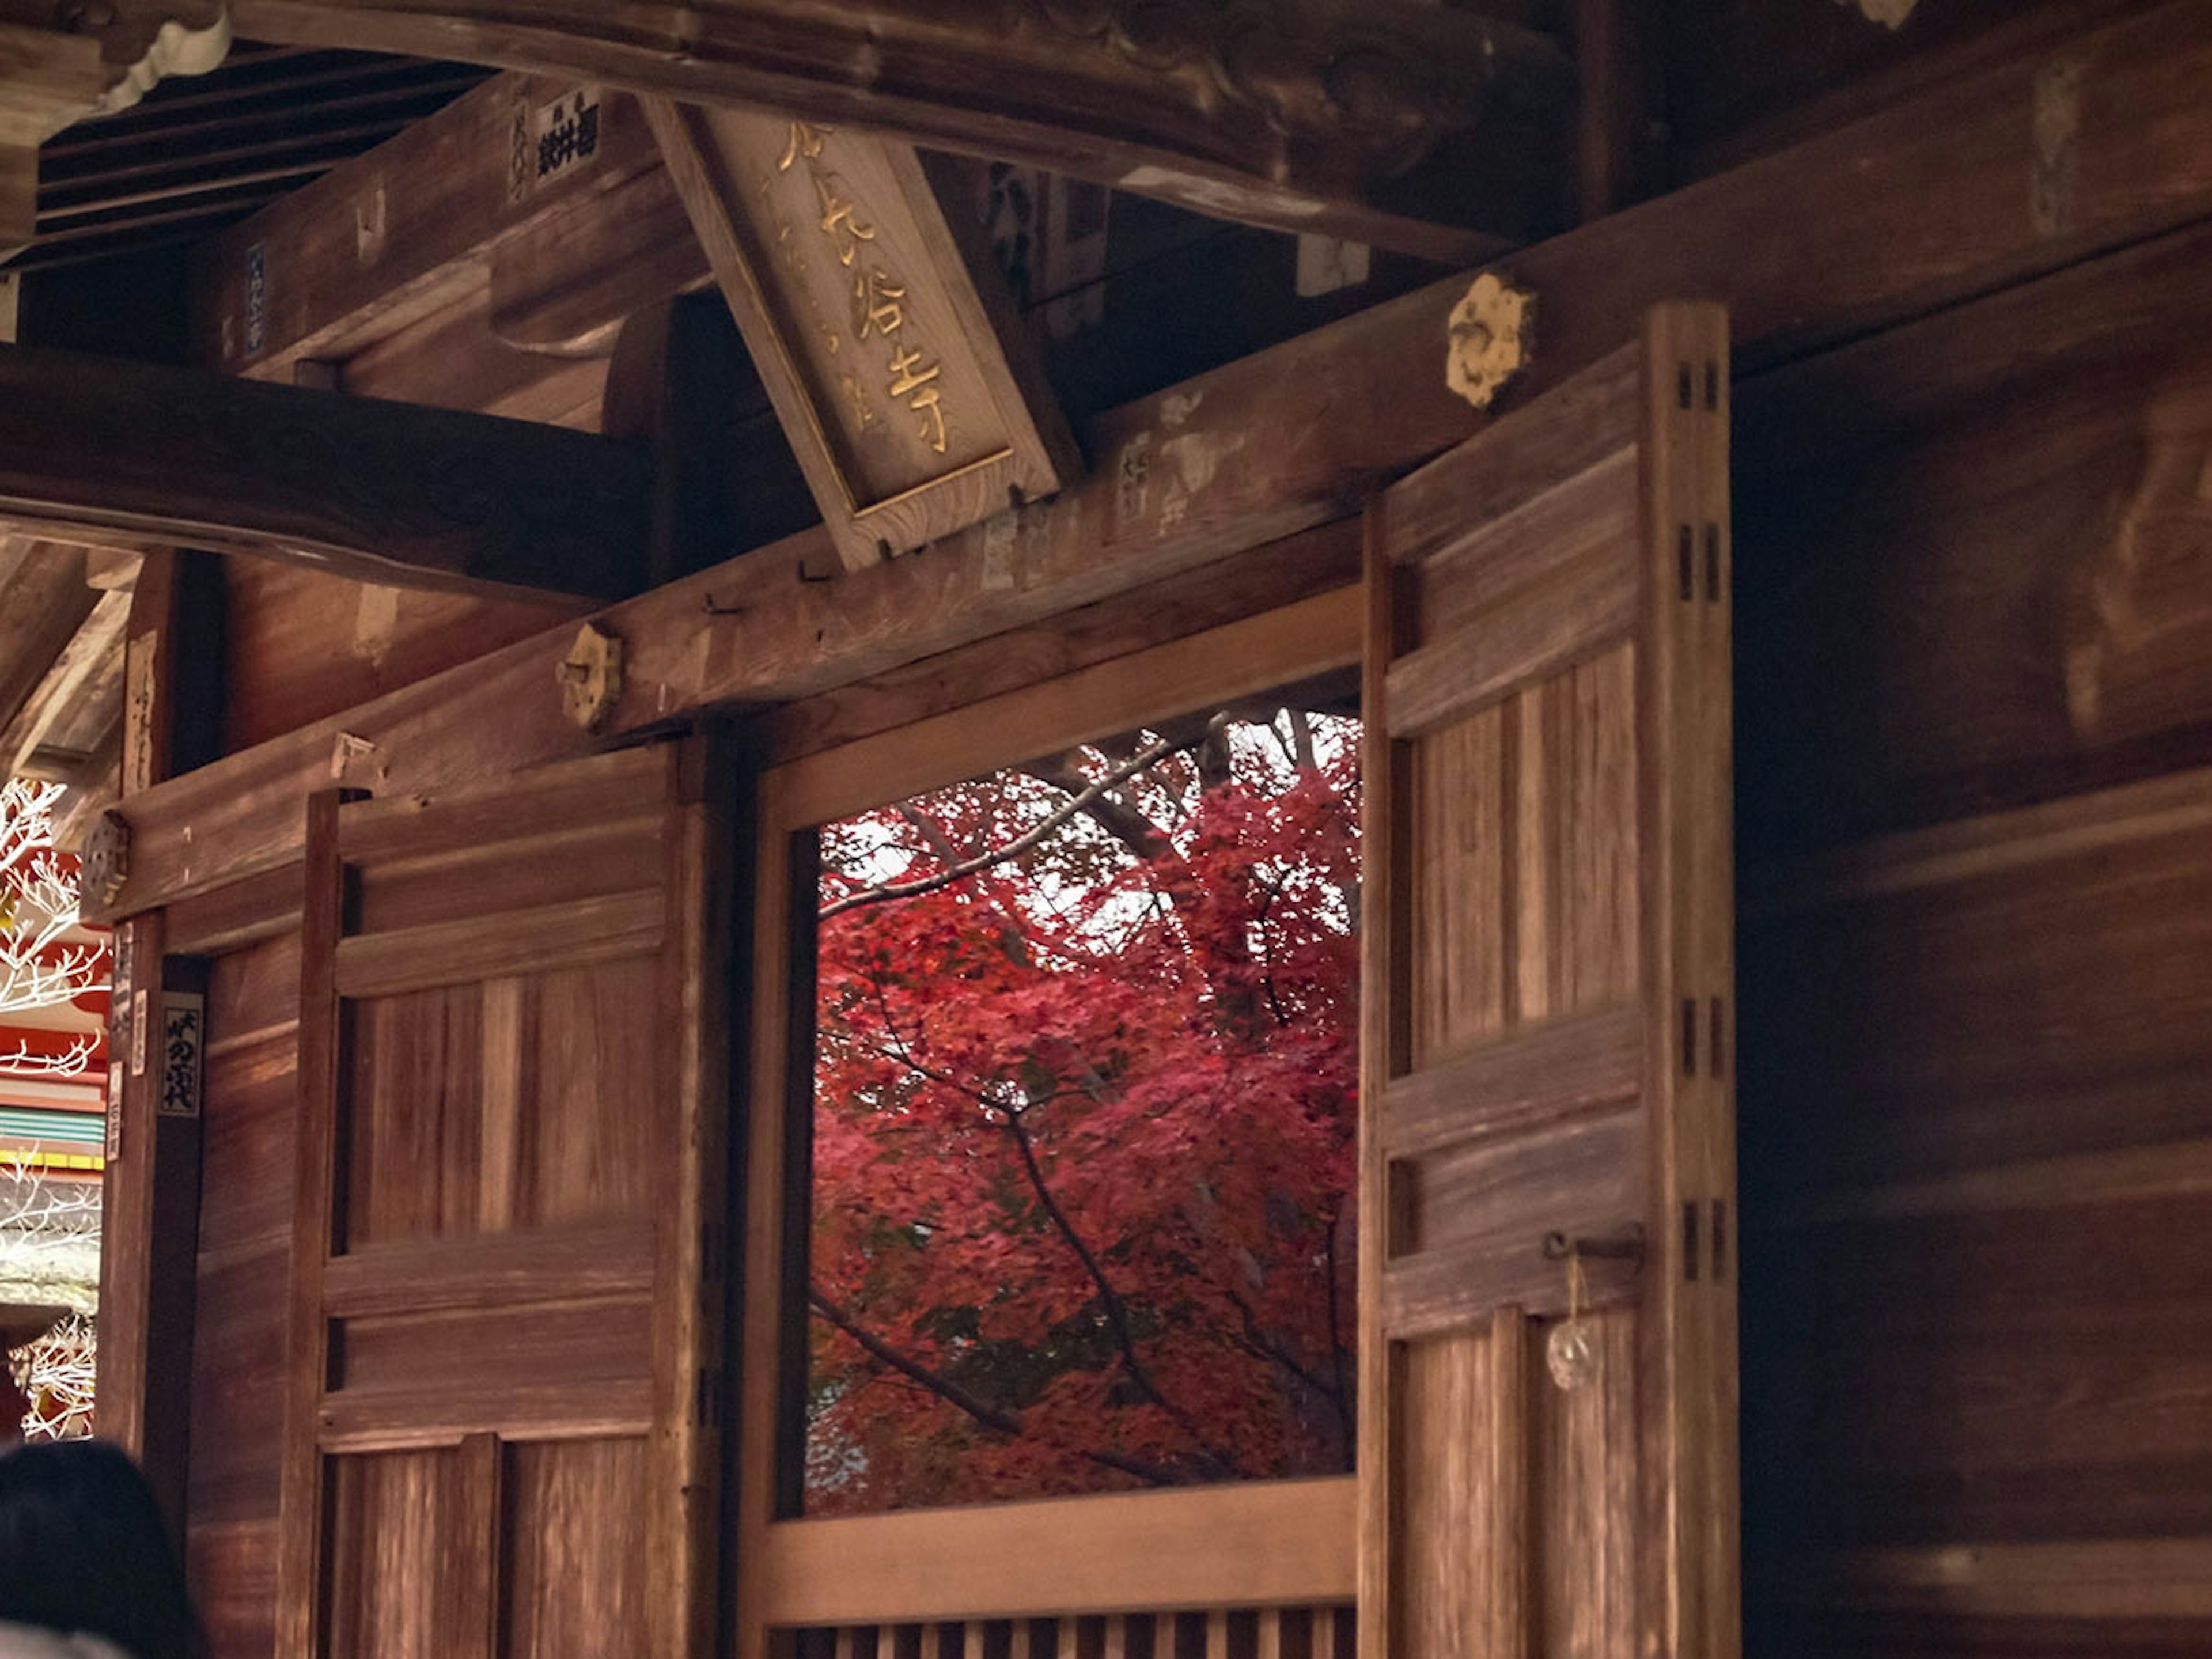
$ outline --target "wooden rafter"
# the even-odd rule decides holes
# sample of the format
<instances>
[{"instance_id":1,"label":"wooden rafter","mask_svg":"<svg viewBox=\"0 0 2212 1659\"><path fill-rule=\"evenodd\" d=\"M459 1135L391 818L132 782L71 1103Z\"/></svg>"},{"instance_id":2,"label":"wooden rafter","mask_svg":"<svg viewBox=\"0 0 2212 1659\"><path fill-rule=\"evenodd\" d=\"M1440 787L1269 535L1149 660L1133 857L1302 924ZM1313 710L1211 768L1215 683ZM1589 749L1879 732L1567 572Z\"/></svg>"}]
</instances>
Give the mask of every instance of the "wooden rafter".
<instances>
[{"instance_id":1,"label":"wooden rafter","mask_svg":"<svg viewBox=\"0 0 2212 1659\"><path fill-rule=\"evenodd\" d=\"M544 177L516 161L514 130L574 89L575 81L515 74L495 76L441 110L210 240L194 253L193 330L203 359L222 373L290 381L301 361L343 361L489 289L489 331L513 344L550 354L542 370L557 374L560 356L611 344L605 337L634 311L708 276L636 100L609 93L593 110L590 143Z\"/></svg>"},{"instance_id":2,"label":"wooden rafter","mask_svg":"<svg viewBox=\"0 0 2212 1659\"><path fill-rule=\"evenodd\" d=\"M588 78L697 103L752 105L886 131L927 146L1023 161L1249 222L1334 234L1442 259L1471 259L1553 226L1569 193L1572 64L1558 41L1504 7L1471 9L1377 0L1352 8L1322 0L1192 0L1172 7L1121 0L903 0L859 8L827 0L740 0L608 7L586 0L243 0L234 8L240 31L263 40L458 58Z\"/></svg>"},{"instance_id":3,"label":"wooden rafter","mask_svg":"<svg viewBox=\"0 0 2212 1659\"><path fill-rule=\"evenodd\" d=\"M54 813L55 844L74 848L91 816L112 803L115 797L123 701L123 637L139 562L137 555L11 538L0 540L0 776L22 776L68 787Z\"/></svg>"},{"instance_id":4,"label":"wooden rafter","mask_svg":"<svg viewBox=\"0 0 2212 1659\"><path fill-rule=\"evenodd\" d=\"M0 726L16 732L40 698L41 689L93 613L100 596L86 585L87 554L80 548L58 546L21 537L0 537ZM12 764L24 758L11 750L6 757Z\"/></svg>"},{"instance_id":5,"label":"wooden rafter","mask_svg":"<svg viewBox=\"0 0 2212 1659\"><path fill-rule=\"evenodd\" d=\"M44 743L82 702L92 702L120 708L123 641L132 599L129 590L112 590L100 593L85 619L56 656L24 702L0 729L0 765L9 776L25 774ZM71 781L94 757L86 753L69 769Z\"/></svg>"},{"instance_id":6,"label":"wooden rafter","mask_svg":"<svg viewBox=\"0 0 2212 1659\"><path fill-rule=\"evenodd\" d=\"M222 0L103 0L97 5L0 4L0 260L16 254L36 234L37 149L48 137L85 116L130 106L167 75L204 73L220 64L231 37Z\"/></svg>"},{"instance_id":7,"label":"wooden rafter","mask_svg":"<svg viewBox=\"0 0 2212 1659\"><path fill-rule=\"evenodd\" d=\"M177 544L302 562L372 581L492 592L619 597L641 584L653 505L651 458L640 445L517 422L416 409L327 392L226 380L203 373L0 347L0 523L32 533Z\"/></svg>"}]
</instances>

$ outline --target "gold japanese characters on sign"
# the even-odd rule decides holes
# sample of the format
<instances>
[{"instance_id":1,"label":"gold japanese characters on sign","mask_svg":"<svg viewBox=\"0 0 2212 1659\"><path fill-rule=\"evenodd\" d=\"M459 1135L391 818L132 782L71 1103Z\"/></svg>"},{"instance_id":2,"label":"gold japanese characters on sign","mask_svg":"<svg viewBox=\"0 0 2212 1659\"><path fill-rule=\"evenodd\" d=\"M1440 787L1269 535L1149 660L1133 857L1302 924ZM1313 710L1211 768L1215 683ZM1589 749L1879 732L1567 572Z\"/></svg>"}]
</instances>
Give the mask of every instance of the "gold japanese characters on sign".
<instances>
[{"instance_id":1,"label":"gold japanese characters on sign","mask_svg":"<svg viewBox=\"0 0 2212 1659\"><path fill-rule=\"evenodd\" d=\"M970 264L912 148L864 133L764 112L685 108L649 99L645 105L674 179L846 565L857 568L915 548L1006 510L1011 502L1051 495L1077 470L1074 451L1018 331L995 324L984 287L998 278L987 256Z\"/></svg>"},{"instance_id":2,"label":"gold japanese characters on sign","mask_svg":"<svg viewBox=\"0 0 2212 1659\"><path fill-rule=\"evenodd\" d=\"M938 455L948 452L948 432L941 384L943 365L903 337L908 285L885 270L876 257L878 230L860 217L858 204L845 197L843 183L823 160L828 130L796 119L790 124L790 139L776 166L781 174L805 163L823 209L817 228L830 240L840 266L852 275L854 335L858 343L878 338L890 348L884 370L888 395L921 419L917 434ZM851 398L862 427L874 423L874 410L863 395ZM841 377L849 395L861 391L848 375ZM828 338L833 354L842 348L834 332Z\"/></svg>"}]
</instances>

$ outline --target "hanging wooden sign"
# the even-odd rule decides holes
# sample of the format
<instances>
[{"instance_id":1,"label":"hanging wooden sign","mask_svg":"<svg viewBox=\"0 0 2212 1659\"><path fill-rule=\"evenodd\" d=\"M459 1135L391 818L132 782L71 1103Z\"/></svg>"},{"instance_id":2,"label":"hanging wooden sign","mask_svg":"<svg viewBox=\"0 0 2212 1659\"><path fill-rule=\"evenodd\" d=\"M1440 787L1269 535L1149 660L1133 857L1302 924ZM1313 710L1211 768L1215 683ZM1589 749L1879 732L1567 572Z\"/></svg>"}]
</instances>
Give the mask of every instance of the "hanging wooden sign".
<instances>
[{"instance_id":1,"label":"hanging wooden sign","mask_svg":"<svg viewBox=\"0 0 2212 1659\"><path fill-rule=\"evenodd\" d=\"M1079 470L1072 441L1007 306L993 307L978 284L996 276L983 259L972 272L912 147L877 137L757 112L699 109L649 98L646 108L681 197L848 568L860 568L983 520L1018 501L1052 494Z\"/></svg>"}]
</instances>

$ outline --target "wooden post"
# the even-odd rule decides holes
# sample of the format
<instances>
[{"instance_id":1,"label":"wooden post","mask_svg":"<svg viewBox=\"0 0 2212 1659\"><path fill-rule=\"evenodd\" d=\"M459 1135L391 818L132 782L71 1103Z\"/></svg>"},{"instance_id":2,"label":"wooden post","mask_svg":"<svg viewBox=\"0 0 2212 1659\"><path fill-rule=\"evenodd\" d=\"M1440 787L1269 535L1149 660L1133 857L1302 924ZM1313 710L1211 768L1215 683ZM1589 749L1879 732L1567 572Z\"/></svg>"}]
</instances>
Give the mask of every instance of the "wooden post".
<instances>
[{"instance_id":1,"label":"wooden post","mask_svg":"<svg viewBox=\"0 0 2212 1659\"><path fill-rule=\"evenodd\" d=\"M96 1419L99 1432L141 1460L180 1544L188 1458L199 1213L201 1140L199 1061L204 1052L204 964L165 955L166 914L155 910L117 928L111 1068L111 1133L105 1188ZM220 665L212 617L218 574L210 556L161 550L147 555L134 594L125 645L125 704L121 792L125 800L178 771L204 762L215 746L213 683Z\"/></svg>"}]
</instances>

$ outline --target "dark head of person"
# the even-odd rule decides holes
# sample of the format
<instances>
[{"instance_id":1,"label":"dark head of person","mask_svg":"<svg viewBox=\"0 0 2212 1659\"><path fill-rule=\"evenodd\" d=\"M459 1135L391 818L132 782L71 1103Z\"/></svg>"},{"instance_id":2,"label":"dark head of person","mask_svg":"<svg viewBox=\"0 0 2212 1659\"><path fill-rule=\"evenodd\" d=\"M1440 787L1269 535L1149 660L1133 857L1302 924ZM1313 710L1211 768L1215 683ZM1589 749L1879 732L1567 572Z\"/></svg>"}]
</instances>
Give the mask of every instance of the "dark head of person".
<instances>
[{"instance_id":1,"label":"dark head of person","mask_svg":"<svg viewBox=\"0 0 2212 1659\"><path fill-rule=\"evenodd\" d=\"M135 1462L117 1449L96 1441L35 1443L0 1456L0 1622L104 1638L136 1659L196 1659L202 1648L181 1571L154 1494Z\"/></svg>"}]
</instances>

